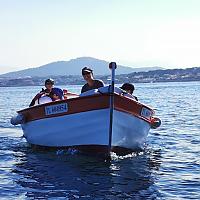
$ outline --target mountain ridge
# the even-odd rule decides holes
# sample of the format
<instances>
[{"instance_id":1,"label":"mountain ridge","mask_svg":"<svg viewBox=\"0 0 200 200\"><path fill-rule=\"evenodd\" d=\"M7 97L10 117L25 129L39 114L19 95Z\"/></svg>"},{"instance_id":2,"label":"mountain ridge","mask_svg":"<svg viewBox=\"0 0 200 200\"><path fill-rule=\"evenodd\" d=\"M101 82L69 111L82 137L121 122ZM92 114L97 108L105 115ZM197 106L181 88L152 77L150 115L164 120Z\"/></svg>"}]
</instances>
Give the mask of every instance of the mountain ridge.
<instances>
[{"instance_id":1,"label":"mountain ridge","mask_svg":"<svg viewBox=\"0 0 200 200\"><path fill-rule=\"evenodd\" d=\"M0 74L0 77L6 77L10 78L25 77L29 76L32 77L56 76L69 75L80 75L81 73L81 69L86 66L90 67L94 70L94 74L97 75L106 75L110 74L110 72L108 66L109 62L104 60L97 59L92 57L77 57L79 58L71 59L68 61L57 61L46 64L38 67L25 69L6 73L2 74ZM163 68L155 67L150 67L148 68L144 67L138 68L127 67L129 66L118 65L118 69L115 74L126 74L134 72L145 71L147 71L161 69Z\"/></svg>"},{"instance_id":2,"label":"mountain ridge","mask_svg":"<svg viewBox=\"0 0 200 200\"><path fill-rule=\"evenodd\" d=\"M115 83L117 84L121 84L126 82L135 83L145 83L166 82L181 82L196 81L200 81L200 67L193 67L195 68L177 69L157 70L145 72L133 72L135 73L116 75L115 78ZM9 79L0 77L0 87L10 87L31 86L43 86L44 84L44 80L50 77L36 77L17 78ZM85 84L85 80L83 79L82 75L70 75L66 76L55 76L51 77L55 80L56 85L83 85ZM98 75L94 78L100 79L106 84L110 84L110 75Z\"/></svg>"}]
</instances>

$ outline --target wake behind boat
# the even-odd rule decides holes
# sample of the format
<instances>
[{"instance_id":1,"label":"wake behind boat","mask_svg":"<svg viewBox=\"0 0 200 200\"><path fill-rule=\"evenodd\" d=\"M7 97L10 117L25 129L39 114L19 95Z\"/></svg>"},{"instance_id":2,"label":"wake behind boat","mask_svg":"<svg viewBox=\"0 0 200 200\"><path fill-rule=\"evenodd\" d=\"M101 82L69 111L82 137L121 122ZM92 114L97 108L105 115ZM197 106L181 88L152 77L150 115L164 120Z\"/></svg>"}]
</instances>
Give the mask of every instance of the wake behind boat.
<instances>
[{"instance_id":1,"label":"wake behind boat","mask_svg":"<svg viewBox=\"0 0 200 200\"><path fill-rule=\"evenodd\" d=\"M78 96L64 100L51 102L31 107L18 111L17 117L13 117L11 120L12 125L21 124L24 136L29 144L43 147L60 148L73 148L88 152L109 154L112 151L117 152L138 150L143 148L149 131L152 126L157 127L156 123L160 125L160 121L156 121L157 118L153 118L154 112L151 108L141 103L136 101L128 94L121 89L114 86L114 74L112 74L112 84L109 86L103 87L85 92ZM115 63L111 63L112 73L116 67Z\"/></svg>"}]
</instances>

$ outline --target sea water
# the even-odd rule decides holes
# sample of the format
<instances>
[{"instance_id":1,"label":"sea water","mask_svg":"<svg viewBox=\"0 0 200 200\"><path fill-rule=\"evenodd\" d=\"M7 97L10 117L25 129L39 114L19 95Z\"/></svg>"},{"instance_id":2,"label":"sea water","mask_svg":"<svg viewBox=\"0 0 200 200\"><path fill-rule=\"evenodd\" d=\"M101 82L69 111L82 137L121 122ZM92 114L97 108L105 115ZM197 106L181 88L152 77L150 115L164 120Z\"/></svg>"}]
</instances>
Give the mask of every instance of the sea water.
<instances>
[{"instance_id":1,"label":"sea water","mask_svg":"<svg viewBox=\"0 0 200 200\"><path fill-rule=\"evenodd\" d=\"M31 149L22 136L22 131L20 126L12 126L10 123L10 117L18 110L27 107L33 97L42 88L38 87L0 87L0 199L94 199L98 200L111 199L200 199L200 82L193 82L183 83L179 83L155 83L135 84L136 89L135 94L140 101L150 106L156 110L156 115L162 120L162 124L160 128L151 130L148 136L146 147L143 152L137 154L135 153L124 156L118 156L112 153L112 158L109 162L102 159L79 154L73 150L67 152L62 150L47 152L49 151L38 151ZM72 92L80 92L81 86L60 86Z\"/></svg>"}]
</instances>

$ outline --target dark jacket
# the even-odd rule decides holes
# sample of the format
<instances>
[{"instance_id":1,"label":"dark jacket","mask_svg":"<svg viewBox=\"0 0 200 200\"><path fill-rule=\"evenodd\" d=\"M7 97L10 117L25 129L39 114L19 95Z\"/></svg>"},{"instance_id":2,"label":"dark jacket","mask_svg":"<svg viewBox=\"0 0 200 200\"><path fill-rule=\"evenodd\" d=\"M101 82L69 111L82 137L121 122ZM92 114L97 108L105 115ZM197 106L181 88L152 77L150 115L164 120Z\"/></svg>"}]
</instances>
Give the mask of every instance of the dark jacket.
<instances>
[{"instance_id":1,"label":"dark jacket","mask_svg":"<svg viewBox=\"0 0 200 200\"><path fill-rule=\"evenodd\" d=\"M82 93L93 89L97 89L104 86L104 85L103 81L99 80L94 80L94 84L91 86L90 87L88 83L87 83L82 87L81 92Z\"/></svg>"}]
</instances>

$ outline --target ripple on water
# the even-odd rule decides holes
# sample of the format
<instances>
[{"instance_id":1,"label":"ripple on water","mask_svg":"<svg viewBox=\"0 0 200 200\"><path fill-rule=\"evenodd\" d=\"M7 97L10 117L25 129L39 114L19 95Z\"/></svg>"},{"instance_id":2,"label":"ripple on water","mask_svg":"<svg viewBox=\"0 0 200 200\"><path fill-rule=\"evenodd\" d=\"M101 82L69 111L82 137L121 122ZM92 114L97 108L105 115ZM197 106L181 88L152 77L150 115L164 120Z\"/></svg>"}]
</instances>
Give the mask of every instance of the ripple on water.
<instances>
[{"instance_id":1,"label":"ripple on water","mask_svg":"<svg viewBox=\"0 0 200 200\"><path fill-rule=\"evenodd\" d=\"M199 120L200 112L198 108L200 96L200 82L194 82L192 83L170 83L136 84L136 95L142 101L157 109L157 116L161 118L162 122L162 126L158 129L150 131L147 142L146 148L141 154L130 154L126 156L117 156L113 154L110 162L106 162L101 159L82 155L72 150L68 152L58 151L51 152L35 151L29 147L23 138L21 138L22 134L20 127L13 127L9 121L11 116L18 110L27 106L29 101L41 87L35 87L13 88L1 88L0 95L5 94L10 97L6 101L0 100L0 137L1 141L0 146L0 195L1 199L72 199L171 199L200 199L200 195L199 191L200 185L200 153L199 148L200 138L199 134L200 130ZM17 99L13 100L17 91L18 94ZM74 90L78 91L81 88L77 86Z\"/></svg>"}]
</instances>

